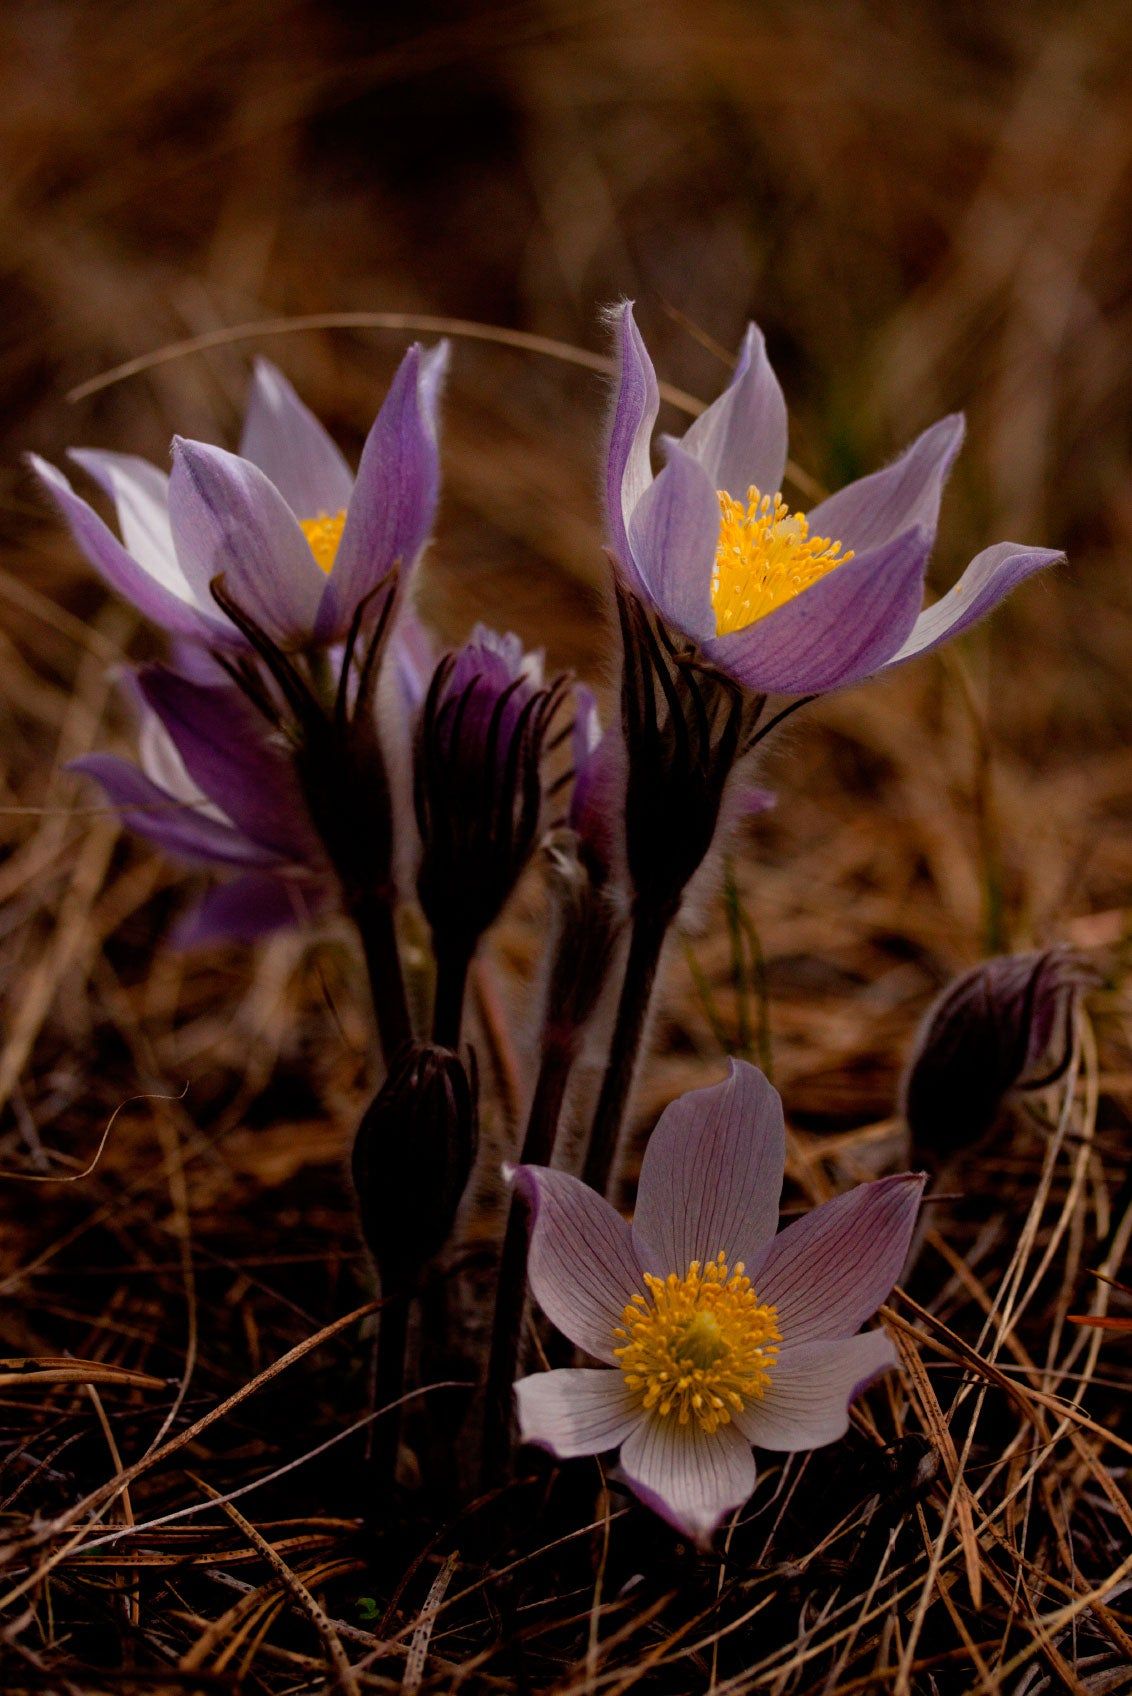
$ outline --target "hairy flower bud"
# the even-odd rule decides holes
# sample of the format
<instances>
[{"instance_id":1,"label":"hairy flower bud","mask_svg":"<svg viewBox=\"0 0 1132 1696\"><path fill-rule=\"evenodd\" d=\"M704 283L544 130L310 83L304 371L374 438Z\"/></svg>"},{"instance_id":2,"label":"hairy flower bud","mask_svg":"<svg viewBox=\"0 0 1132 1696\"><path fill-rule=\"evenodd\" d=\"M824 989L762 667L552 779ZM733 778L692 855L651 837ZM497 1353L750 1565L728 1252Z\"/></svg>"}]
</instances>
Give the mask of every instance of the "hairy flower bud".
<instances>
[{"instance_id":1,"label":"hairy flower bud","mask_svg":"<svg viewBox=\"0 0 1132 1696\"><path fill-rule=\"evenodd\" d=\"M564 677L543 686L538 658L525 655L516 636L502 638L479 626L468 644L439 662L419 716L414 752L414 801L422 848L417 890L440 956L470 956L484 931L497 917L535 847L542 814L542 753L550 722L567 686Z\"/></svg>"},{"instance_id":2,"label":"hairy flower bud","mask_svg":"<svg viewBox=\"0 0 1132 1696\"><path fill-rule=\"evenodd\" d=\"M421 1269L447 1241L473 1164L478 1140L477 1077L473 1053L466 1064L457 1053L432 1044L413 1044L396 1057L387 1079L361 1121L353 1147L352 1172L364 1235L378 1269L385 1294L412 1288Z\"/></svg>"},{"instance_id":3,"label":"hairy flower bud","mask_svg":"<svg viewBox=\"0 0 1132 1696\"><path fill-rule=\"evenodd\" d=\"M901 1095L903 1113L917 1154L938 1165L949 1156L978 1143L990 1131L1008 1095L1045 1086L1063 1074L1072 1055L1072 1014L1081 991L1097 980L1091 968L1069 949L1054 947L1043 951L991 958L955 979L930 1007L921 1024L903 1080Z\"/></svg>"}]
</instances>

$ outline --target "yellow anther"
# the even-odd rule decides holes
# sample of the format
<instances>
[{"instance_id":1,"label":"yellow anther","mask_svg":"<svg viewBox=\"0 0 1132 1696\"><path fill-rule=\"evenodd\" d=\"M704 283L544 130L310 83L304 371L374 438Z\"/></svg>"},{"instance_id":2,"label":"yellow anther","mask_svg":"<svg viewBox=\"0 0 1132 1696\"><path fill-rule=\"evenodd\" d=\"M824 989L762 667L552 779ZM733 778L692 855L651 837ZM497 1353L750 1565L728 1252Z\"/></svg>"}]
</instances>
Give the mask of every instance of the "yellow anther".
<instances>
[{"instance_id":1,"label":"yellow anther","mask_svg":"<svg viewBox=\"0 0 1132 1696\"><path fill-rule=\"evenodd\" d=\"M841 542L829 538L811 537L805 515L791 512L780 493L764 494L752 485L745 503L720 490L721 526L710 589L719 637L745 628L816 583L830 571L854 557L852 551L842 552Z\"/></svg>"},{"instance_id":2,"label":"yellow anther","mask_svg":"<svg viewBox=\"0 0 1132 1696\"><path fill-rule=\"evenodd\" d=\"M300 525L317 563L324 573L329 574L334 564L346 519L346 509L332 515L322 512L314 518L300 520Z\"/></svg>"},{"instance_id":3,"label":"yellow anther","mask_svg":"<svg viewBox=\"0 0 1132 1696\"><path fill-rule=\"evenodd\" d=\"M673 1272L663 1278L645 1273L646 1296L636 1294L625 1308L615 1335L628 1339L614 1350L629 1389L640 1394L643 1406L666 1417L675 1410L679 1424L686 1425L693 1417L708 1434L727 1422L750 1401L762 1398L769 1383L781 1340L774 1306L760 1303L740 1261L730 1269L722 1252L705 1265L693 1260L683 1278Z\"/></svg>"}]
</instances>

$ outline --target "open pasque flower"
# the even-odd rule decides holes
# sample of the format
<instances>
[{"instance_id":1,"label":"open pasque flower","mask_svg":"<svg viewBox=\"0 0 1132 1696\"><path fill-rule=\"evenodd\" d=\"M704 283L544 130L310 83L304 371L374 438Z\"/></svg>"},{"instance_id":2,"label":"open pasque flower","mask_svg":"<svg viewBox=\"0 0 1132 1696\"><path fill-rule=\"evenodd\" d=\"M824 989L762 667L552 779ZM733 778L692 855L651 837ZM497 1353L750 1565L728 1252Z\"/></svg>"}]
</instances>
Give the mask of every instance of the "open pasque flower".
<instances>
[{"instance_id":1,"label":"open pasque flower","mask_svg":"<svg viewBox=\"0 0 1132 1696\"><path fill-rule=\"evenodd\" d=\"M212 644L239 644L242 639L211 596L210 583L220 575L238 606L281 647L298 649L343 639L357 607L397 563L409 574L425 547L433 525L439 490L438 402L448 352L444 343L428 351L415 344L405 355L365 444L356 477L332 439L278 370L264 359L257 362L238 455L204 443L175 437L171 475L136 456L91 449L72 450L70 456L115 501L121 541L59 471L34 455L30 462L58 506L81 549L111 587L134 603L143 615L176 636Z\"/></svg>"},{"instance_id":2,"label":"open pasque flower","mask_svg":"<svg viewBox=\"0 0 1132 1696\"><path fill-rule=\"evenodd\" d=\"M1057 551L1004 542L982 551L940 602L922 610L925 572L935 539L942 489L963 437L962 417L947 417L926 430L893 464L842 489L805 514L793 510L781 493L787 447L786 407L758 328L750 325L730 384L679 439L662 438L667 464L654 478L649 450L659 405L657 378L628 303L615 313L620 373L613 398L606 465L607 522L614 555L627 586L699 645L710 659L755 693L809 694L840 688L926 652L970 626L1030 574L1063 558Z\"/></svg>"},{"instance_id":3,"label":"open pasque flower","mask_svg":"<svg viewBox=\"0 0 1132 1696\"><path fill-rule=\"evenodd\" d=\"M751 1445L789 1452L831 1443L847 1430L849 1403L872 1379L896 1363L893 1347L882 1330L856 1334L887 1296L904 1265L925 1179L911 1174L865 1183L776 1232L786 1139L779 1096L756 1067L733 1062L726 1082L684 1096L665 1111L646 1149L632 1227L600 1196L563 1172L521 1165L511 1175L534 1209L529 1268L531 1291L552 1322L603 1367L556 1370L527 1377L515 1385L521 1436L563 1458L620 1449L620 1470L637 1495L676 1527L701 1542L753 1491L756 1473Z\"/></svg>"}]
</instances>

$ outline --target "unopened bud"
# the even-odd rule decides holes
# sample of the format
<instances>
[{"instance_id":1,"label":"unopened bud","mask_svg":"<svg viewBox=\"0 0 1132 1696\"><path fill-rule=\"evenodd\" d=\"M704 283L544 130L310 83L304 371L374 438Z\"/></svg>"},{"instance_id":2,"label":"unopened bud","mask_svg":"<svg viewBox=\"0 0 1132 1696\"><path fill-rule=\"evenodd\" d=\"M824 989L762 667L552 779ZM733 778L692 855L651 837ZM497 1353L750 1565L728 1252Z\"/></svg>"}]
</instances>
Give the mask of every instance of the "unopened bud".
<instances>
[{"instance_id":1,"label":"unopened bud","mask_svg":"<svg viewBox=\"0 0 1132 1696\"><path fill-rule=\"evenodd\" d=\"M477 1079L473 1054L467 1065L457 1053L432 1044L413 1044L401 1052L359 1127L353 1148L352 1169L363 1231L380 1275L384 1293L411 1288L424 1265L441 1249L449 1236L474 1160L478 1140Z\"/></svg>"},{"instance_id":2,"label":"unopened bud","mask_svg":"<svg viewBox=\"0 0 1132 1696\"><path fill-rule=\"evenodd\" d=\"M539 657L525 654L518 639L478 627L469 643L438 663L419 715L414 743L414 803L421 842L418 893L439 953L470 956L483 932L494 922L533 852L542 822L542 755L550 724L567 687L564 677L543 685Z\"/></svg>"},{"instance_id":3,"label":"unopened bud","mask_svg":"<svg viewBox=\"0 0 1132 1696\"><path fill-rule=\"evenodd\" d=\"M921 1024L902 1083L902 1110L917 1154L937 1166L949 1156L978 1143L992 1128L1007 1097L1014 1092L1037 1089L1055 1081L1069 1066L1073 1044L1073 1014L1079 994L1097 979L1091 968L1069 949L1056 947L1044 951L992 958L954 980L932 1004Z\"/></svg>"}]
</instances>

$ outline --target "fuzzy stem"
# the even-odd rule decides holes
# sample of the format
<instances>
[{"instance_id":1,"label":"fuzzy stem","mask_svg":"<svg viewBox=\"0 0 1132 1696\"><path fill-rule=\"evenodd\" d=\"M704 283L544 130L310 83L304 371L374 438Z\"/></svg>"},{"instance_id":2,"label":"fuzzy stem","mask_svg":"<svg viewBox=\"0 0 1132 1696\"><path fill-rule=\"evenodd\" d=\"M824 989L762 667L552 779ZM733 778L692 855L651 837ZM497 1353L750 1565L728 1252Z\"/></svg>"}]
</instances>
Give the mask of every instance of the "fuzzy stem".
<instances>
[{"instance_id":1,"label":"fuzzy stem","mask_svg":"<svg viewBox=\"0 0 1132 1696\"><path fill-rule=\"evenodd\" d=\"M583 1173L583 1182L603 1195L609 1187L621 1128L640 1051L650 1002L665 938L673 916L672 912L638 904L633 917L629 950L606 1070L594 1115Z\"/></svg>"},{"instance_id":2,"label":"fuzzy stem","mask_svg":"<svg viewBox=\"0 0 1132 1696\"><path fill-rule=\"evenodd\" d=\"M503 1471L510 1449L511 1391L516 1372L525 1309L528 1235L525 1211L517 1196L512 1193L498 1274L491 1348L485 1393L481 1477L483 1488L490 1488ZM580 1032L554 1033L546 1030L543 1039L543 1052L520 1155L520 1164L547 1165L552 1156L563 1100L579 1044Z\"/></svg>"},{"instance_id":3,"label":"fuzzy stem","mask_svg":"<svg viewBox=\"0 0 1132 1696\"><path fill-rule=\"evenodd\" d=\"M404 1395L410 1297L409 1292L400 1290L387 1295L380 1312L375 1383L375 1410L392 1409L376 1420L371 1458L371 1488L368 1512L377 1528L390 1508L394 1493L402 1425L403 1408L393 1406Z\"/></svg>"},{"instance_id":4,"label":"fuzzy stem","mask_svg":"<svg viewBox=\"0 0 1132 1696\"><path fill-rule=\"evenodd\" d=\"M399 1050L412 1040L412 1026L398 946L392 902L379 892L364 891L348 902L349 911L359 933L365 958L383 1058L387 1067Z\"/></svg>"},{"instance_id":5,"label":"fuzzy stem","mask_svg":"<svg viewBox=\"0 0 1132 1696\"><path fill-rule=\"evenodd\" d=\"M467 980L474 950L457 946L436 951L436 983L433 1014L433 1042L456 1051L459 1045Z\"/></svg>"}]
</instances>

